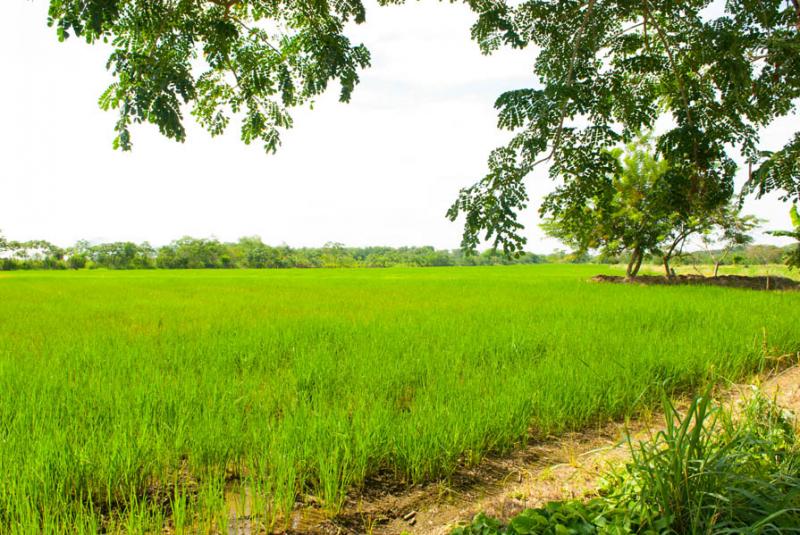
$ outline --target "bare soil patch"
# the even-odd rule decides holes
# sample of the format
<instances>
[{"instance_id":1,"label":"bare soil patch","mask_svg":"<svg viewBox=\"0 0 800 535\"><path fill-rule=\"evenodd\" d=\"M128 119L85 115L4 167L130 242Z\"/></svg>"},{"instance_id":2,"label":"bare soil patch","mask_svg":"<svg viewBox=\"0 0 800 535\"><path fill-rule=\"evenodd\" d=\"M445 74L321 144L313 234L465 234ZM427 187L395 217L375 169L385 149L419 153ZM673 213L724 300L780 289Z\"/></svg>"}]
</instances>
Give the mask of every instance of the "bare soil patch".
<instances>
[{"instance_id":1,"label":"bare soil patch","mask_svg":"<svg viewBox=\"0 0 800 535\"><path fill-rule=\"evenodd\" d=\"M761 290L800 290L800 282L789 278L777 276L758 276L726 275L714 277L708 277L692 274L682 274L671 277L652 275L639 275L631 278L612 275L597 275L590 280L597 282L649 285L696 285L715 286Z\"/></svg>"}]
</instances>

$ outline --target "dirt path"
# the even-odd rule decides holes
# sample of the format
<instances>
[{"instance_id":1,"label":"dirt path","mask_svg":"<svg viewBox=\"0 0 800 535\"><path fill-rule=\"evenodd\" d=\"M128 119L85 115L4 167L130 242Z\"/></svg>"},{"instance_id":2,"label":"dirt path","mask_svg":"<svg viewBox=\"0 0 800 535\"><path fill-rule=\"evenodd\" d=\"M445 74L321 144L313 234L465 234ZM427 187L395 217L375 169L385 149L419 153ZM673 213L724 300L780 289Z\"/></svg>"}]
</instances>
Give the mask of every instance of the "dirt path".
<instances>
[{"instance_id":1,"label":"dirt path","mask_svg":"<svg viewBox=\"0 0 800 535\"><path fill-rule=\"evenodd\" d=\"M590 496L597 487L601 476L609 467L625 462L629 456L625 439L626 430L640 440L659 429L663 420L661 414L644 415L626 426L616 423L598 429L556 437L551 441L530 446L504 459L488 459L475 469L460 469L448 485L435 483L419 487L366 495L349 501L343 513L333 520L314 525L300 520L294 533L319 533L397 535L405 533L417 535L447 534L458 522L467 521L480 511L505 520L527 508L538 507L549 501ZM775 396L780 406L800 413L800 366L795 366L766 380L760 386L769 397ZM728 400L737 400L753 390L749 385L737 385L726 392Z\"/></svg>"}]
</instances>

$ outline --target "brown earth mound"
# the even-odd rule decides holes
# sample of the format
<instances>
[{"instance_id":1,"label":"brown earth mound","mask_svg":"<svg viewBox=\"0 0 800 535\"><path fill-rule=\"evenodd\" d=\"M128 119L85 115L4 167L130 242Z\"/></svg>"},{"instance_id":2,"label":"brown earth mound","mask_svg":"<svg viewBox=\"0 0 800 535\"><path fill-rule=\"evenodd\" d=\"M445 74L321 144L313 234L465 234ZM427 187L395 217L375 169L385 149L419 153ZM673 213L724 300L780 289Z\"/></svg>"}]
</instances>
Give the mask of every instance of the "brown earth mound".
<instances>
[{"instance_id":1,"label":"brown earth mound","mask_svg":"<svg viewBox=\"0 0 800 535\"><path fill-rule=\"evenodd\" d=\"M640 275L631 278L611 275L597 275L590 280L597 282L622 283L646 285L702 285L752 289L759 290L800 290L800 282L785 277L775 276L753 276L727 275L715 277L706 277L699 275L689 274L669 277L650 275Z\"/></svg>"}]
</instances>

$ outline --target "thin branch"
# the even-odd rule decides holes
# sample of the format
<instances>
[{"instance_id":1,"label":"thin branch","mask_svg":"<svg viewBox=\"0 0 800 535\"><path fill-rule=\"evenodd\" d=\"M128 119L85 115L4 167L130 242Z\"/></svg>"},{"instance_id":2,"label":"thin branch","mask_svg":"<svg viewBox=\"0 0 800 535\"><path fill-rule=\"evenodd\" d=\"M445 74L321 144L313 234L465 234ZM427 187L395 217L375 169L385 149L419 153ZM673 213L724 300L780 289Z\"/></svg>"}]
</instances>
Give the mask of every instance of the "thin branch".
<instances>
[{"instance_id":1,"label":"thin branch","mask_svg":"<svg viewBox=\"0 0 800 535\"><path fill-rule=\"evenodd\" d=\"M582 22L575 37L573 51L568 70L566 82L566 86L571 86L574 81L574 73L580 46L596 0L589 0L587 6ZM565 121L569 96L563 100L561 107L559 125L556 132L550 153L545 157L534 163L531 167L535 167L542 163L551 159L559 147Z\"/></svg>"},{"instance_id":2,"label":"thin branch","mask_svg":"<svg viewBox=\"0 0 800 535\"><path fill-rule=\"evenodd\" d=\"M254 35L259 38L259 40L270 48L280 56L282 55L282 52L266 39L263 34L257 31L250 27L243 21L239 17L234 16L229 17L252 35Z\"/></svg>"},{"instance_id":3,"label":"thin branch","mask_svg":"<svg viewBox=\"0 0 800 535\"><path fill-rule=\"evenodd\" d=\"M639 22L621 30L617 33L609 37L607 41L611 41L635 29L644 26L646 30L646 18L643 22Z\"/></svg>"},{"instance_id":4,"label":"thin branch","mask_svg":"<svg viewBox=\"0 0 800 535\"><path fill-rule=\"evenodd\" d=\"M236 86L240 91L244 92L243 88L242 88L238 74L236 70L232 64L229 58L225 58L225 62L228 69L232 74L234 78Z\"/></svg>"},{"instance_id":5,"label":"thin branch","mask_svg":"<svg viewBox=\"0 0 800 535\"><path fill-rule=\"evenodd\" d=\"M241 0L206 0L212 3L225 8L226 12L233 6L240 3Z\"/></svg>"},{"instance_id":6,"label":"thin branch","mask_svg":"<svg viewBox=\"0 0 800 535\"><path fill-rule=\"evenodd\" d=\"M683 78L677 68L672 51L663 30L657 21L657 17L651 17L651 22L656 30L660 40L666 51L672 69L677 81L685 107L688 121L690 126L693 126L693 122L686 89ZM648 0L644 0L645 10L648 10Z\"/></svg>"},{"instance_id":7,"label":"thin branch","mask_svg":"<svg viewBox=\"0 0 800 535\"><path fill-rule=\"evenodd\" d=\"M794 7L797 16L797 20L796 25L799 31L800 31L800 1L798 0L792 0L792 3Z\"/></svg>"}]
</instances>

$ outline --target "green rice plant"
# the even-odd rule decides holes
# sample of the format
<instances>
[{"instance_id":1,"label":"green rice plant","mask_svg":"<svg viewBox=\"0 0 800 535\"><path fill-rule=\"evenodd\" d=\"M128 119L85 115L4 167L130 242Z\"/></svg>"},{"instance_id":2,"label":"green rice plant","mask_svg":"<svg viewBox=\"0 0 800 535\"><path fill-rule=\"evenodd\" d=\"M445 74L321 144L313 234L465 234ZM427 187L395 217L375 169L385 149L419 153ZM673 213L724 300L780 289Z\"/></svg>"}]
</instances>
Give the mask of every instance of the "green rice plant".
<instances>
[{"instance_id":1,"label":"green rice plant","mask_svg":"<svg viewBox=\"0 0 800 535\"><path fill-rule=\"evenodd\" d=\"M224 483L222 479L218 477L210 476L201 485L198 491L198 500L200 528L203 533L227 533L227 526L229 518L229 512L224 499Z\"/></svg>"},{"instance_id":2,"label":"green rice plant","mask_svg":"<svg viewBox=\"0 0 800 535\"><path fill-rule=\"evenodd\" d=\"M189 497L184 486L177 482L173 485L172 494L170 497L170 509L172 522L172 526L176 535L183 535L186 529L190 527L191 523L191 519L189 515Z\"/></svg>"},{"instance_id":3,"label":"green rice plant","mask_svg":"<svg viewBox=\"0 0 800 535\"><path fill-rule=\"evenodd\" d=\"M697 392L711 384L741 379L775 365L774 355L790 363L800 349L796 316L800 293L693 287L645 287L591 283L588 279L606 266L540 265L499 267L360 270L117 271L21 272L0 276L0 533L31 525L36 532L73 533L79 525L98 530L121 530L133 495L145 511L162 511L170 524L215 529L231 484L246 484L254 495L259 523L276 530L290 523L296 502L304 500L335 515L348 495L378 479L410 484L448 478L458 466L478 464L485 456L507 452L530 440L618 420L658 407L663 397Z\"/></svg>"}]
</instances>

